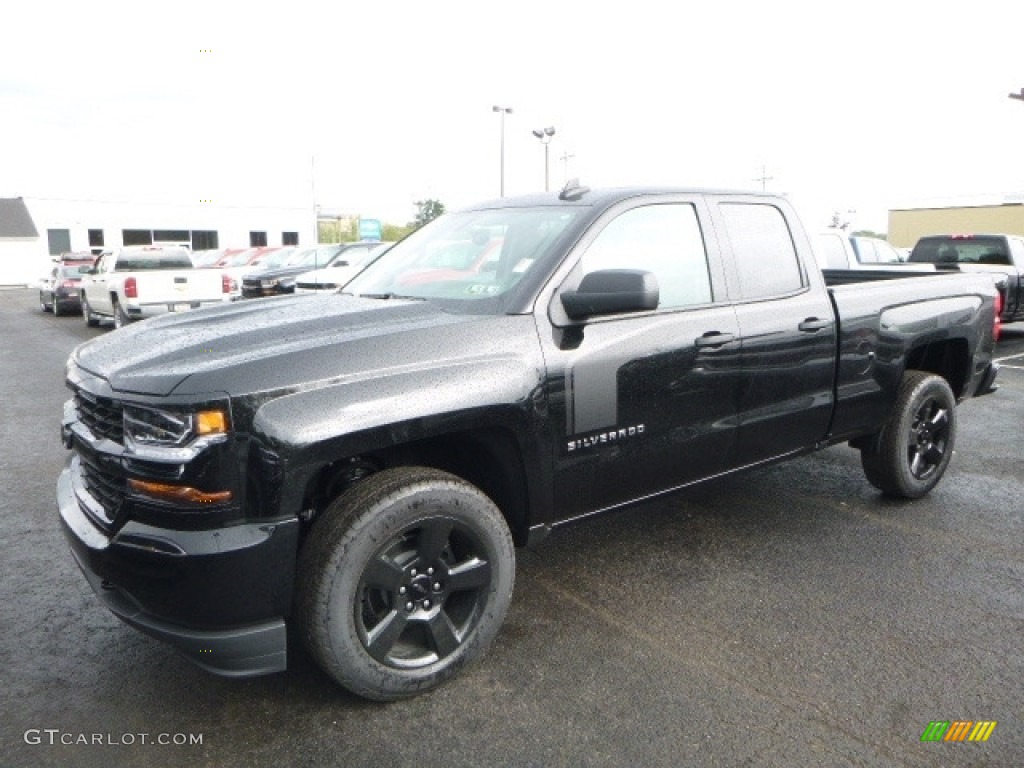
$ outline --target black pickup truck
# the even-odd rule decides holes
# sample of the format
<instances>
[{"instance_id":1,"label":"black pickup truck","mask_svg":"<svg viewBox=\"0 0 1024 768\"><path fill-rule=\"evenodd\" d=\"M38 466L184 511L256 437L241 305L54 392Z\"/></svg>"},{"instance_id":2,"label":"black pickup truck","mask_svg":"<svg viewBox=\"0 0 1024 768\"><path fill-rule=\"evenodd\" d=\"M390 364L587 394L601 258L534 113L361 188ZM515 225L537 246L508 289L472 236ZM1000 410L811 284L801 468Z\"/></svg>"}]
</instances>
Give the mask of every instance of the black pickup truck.
<instances>
[{"instance_id":1,"label":"black pickup truck","mask_svg":"<svg viewBox=\"0 0 1024 768\"><path fill-rule=\"evenodd\" d=\"M513 590L515 551L565 523L717 477L846 442L859 449L867 479L885 494L914 499L928 492L944 474L953 452L958 401L994 390L995 288L984 275L943 274L826 286L803 230L786 199L771 195L664 189L589 190L570 183L561 193L499 200L445 215L398 243L339 293L261 299L146 321L80 345L68 361L62 439L71 452L57 485L59 517L75 558L104 604L130 625L172 644L198 665L222 675L245 676L284 670L288 622L329 676L361 696L385 701L432 689L482 653L498 632ZM501 254L474 270L421 270L424 257L459 244Z\"/></svg>"}]
</instances>

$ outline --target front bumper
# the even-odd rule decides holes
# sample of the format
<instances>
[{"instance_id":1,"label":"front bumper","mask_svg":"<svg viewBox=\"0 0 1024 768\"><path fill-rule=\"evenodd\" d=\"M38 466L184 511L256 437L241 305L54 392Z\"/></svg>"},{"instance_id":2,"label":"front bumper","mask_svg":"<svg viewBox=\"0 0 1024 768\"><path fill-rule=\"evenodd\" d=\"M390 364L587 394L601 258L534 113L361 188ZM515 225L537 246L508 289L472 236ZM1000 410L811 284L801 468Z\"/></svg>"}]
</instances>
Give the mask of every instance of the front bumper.
<instances>
[{"instance_id":1,"label":"front bumper","mask_svg":"<svg viewBox=\"0 0 1024 768\"><path fill-rule=\"evenodd\" d=\"M286 635L284 617L290 605L299 522L251 523L208 530L168 530L130 521L110 536L97 527L79 505L78 457L72 456L57 482L57 501L62 527L76 561L96 593L111 612L137 629L166 642L202 668L219 675L245 677L280 671L286 668Z\"/></svg>"}]
</instances>

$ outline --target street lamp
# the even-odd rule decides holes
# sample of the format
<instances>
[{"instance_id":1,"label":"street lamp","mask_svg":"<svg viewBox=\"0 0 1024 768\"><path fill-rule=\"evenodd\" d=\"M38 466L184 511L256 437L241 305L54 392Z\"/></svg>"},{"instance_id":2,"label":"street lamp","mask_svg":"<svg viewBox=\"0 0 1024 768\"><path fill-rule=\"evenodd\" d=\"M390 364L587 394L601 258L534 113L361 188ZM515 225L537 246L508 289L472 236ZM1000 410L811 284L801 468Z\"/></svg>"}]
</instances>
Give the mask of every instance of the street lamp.
<instances>
[{"instance_id":1,"label":"street lamp","mask_svg":"<svg viewBox=\"0 0 1024 768\"><path fill-rule=\"evenodd\" d=\"M545 173L545 192L549 191L549 159L548 154L549 150L548 146L555 132L555 127L549 127L532 131L533 135L540 140L544 147Z\"/></svg>"},{"instance_id":2,"label":"street lamp","mask_svg":"<svg viewBox=\"0 0 1024 768\"><path fill-rule=\"evenodd\" d=\"M505 143L505 132L504 128L505 122L505 115L513 112L512 107L502 107L494 104L491 111L500 113L501 117L500 163L500 196L504 197L505 161L504 163L505 153L504 149Z\"/></svg>"}]
</instances>

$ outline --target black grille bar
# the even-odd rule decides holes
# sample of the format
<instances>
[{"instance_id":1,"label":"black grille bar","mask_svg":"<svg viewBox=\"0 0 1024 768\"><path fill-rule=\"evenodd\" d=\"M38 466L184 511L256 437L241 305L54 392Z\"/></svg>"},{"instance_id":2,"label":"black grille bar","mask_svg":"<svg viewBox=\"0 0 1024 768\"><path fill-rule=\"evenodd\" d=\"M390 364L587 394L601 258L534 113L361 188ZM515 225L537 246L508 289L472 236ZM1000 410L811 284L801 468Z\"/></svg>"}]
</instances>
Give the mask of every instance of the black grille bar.
<instances>
[{"instance_id":1,"label":"black grille bar","mask_svg":"<svg viewBox=\"0 0 1024 768\"><path fill-rule=\"evenodd\" d=\"M80 389L75 389L74 396L75 406L81 421L96 437L109 439L119 444L123 444L123 408L120 402L108 398L98 397Z\"/></svg>"}]
</instances>

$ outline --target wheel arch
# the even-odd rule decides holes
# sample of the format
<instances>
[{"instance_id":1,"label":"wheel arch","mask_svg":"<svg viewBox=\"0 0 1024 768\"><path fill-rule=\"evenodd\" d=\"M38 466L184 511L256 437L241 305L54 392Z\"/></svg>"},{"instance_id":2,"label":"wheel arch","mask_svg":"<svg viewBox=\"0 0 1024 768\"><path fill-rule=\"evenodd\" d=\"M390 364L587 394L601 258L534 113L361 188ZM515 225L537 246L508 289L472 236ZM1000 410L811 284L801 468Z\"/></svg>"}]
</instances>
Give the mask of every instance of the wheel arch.
<instances>
[{"instance_id":1,"label":"wheel arch","mask_svg":"<svg viewBox=\"0 0 1024 768\"><path fill-rule=\"evenodd\" d=\"M492 500L505 518L517 546L526 545L530 520L529 486L523 448L512 430L503 426L489 426L439 434L399 444L384 445L321 462L305 481L302 491L302 518L308 522L314 520L336 497L372 474L385 469L407 466L419 466L442 470L461 478L478 488Z\"/></svg>"},{"instance_id":2,"label":"wheel arch","mask_svg":"<svg viewBox=\"0 0 1024 768\"><path fill-rule=\"evenodd\" d=\"M906 370L917 370L932 373L940 376L946 380L958 400L962 397L970 377L970 358L968 341L964 338L951 338L940 341L934 341L916 346L908 350Z\"/></svg>"}]
</instances>

